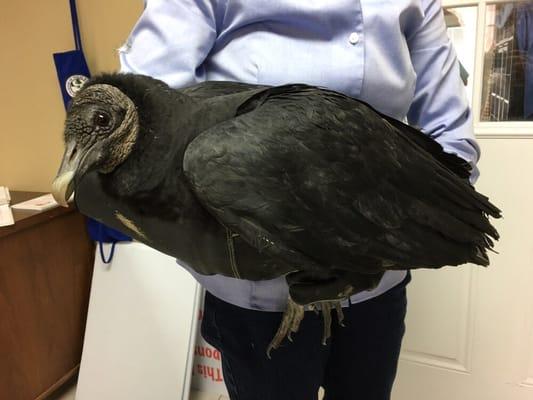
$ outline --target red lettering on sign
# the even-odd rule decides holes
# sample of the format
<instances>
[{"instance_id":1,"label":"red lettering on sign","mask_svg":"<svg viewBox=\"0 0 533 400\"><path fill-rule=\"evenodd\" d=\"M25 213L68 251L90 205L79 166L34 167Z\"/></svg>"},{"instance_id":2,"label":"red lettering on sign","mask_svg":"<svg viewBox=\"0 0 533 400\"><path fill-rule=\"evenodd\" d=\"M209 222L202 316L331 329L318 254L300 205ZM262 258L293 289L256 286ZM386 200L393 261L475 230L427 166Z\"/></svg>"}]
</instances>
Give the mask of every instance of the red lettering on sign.
<instances>
[{"instance_id":1,"label":"red lettering on sign","mask_svg":"<svg viewBox=\"0 0 533 400\"><path fill-rule=\"evenodd\" d=\"M219 367L218 369L217 367L216 372L217 370L217 375L215 381L219 382L223 382L223 376Z\"/></svg>"},{"instance_id":2,"label":"red lettering on sign","mask_svg":"<svg viewBox=\"0 0 533 400\"><path fill-rule=\"evenodd\" d=\"M211 366L201 364L197 364L196 369L199 375L204 378L206 379L210 379L215 382L223 382L223 375L221 369L217 367L216 368ZM194 374L194 368L193 370L193 376Z\"/></svg>"},{"instance_id":3,"label":"red lettering on sign","mask_svg":"<svg viewBox=\"0 0 533 400\"><path fill-rule=\"evenodd\" d=\"M205 348L202 346L195 346L195 355L204 356L205 354Z\"/></svg>"},{"instance_id":4,"label":"red lettering on sign","mask_svg":"<svg viewBox=\"0 0 533 400\"><path fill-rule=\"evenodd\" d=\"M206 346L197 345L195 348L194 352L195 356L199 356L214 359L218 361L220 361L221 357L221 355L219 351L210 346Z\"/></svg>"}]
</instances>

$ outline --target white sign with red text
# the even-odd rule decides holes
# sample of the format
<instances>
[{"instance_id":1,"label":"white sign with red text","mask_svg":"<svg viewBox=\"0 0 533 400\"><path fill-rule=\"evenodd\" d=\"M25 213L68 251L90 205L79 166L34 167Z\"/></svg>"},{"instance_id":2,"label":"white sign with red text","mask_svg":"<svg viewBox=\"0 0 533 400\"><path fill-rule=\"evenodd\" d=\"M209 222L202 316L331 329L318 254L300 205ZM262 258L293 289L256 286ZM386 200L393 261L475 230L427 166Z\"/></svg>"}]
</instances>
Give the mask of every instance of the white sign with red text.
<instances>
[{"instance_id":1,"label":"white sign with red text","mask_svg":"<svg viewBox=\"0 0 533 400\"><path fill-rule=\"evenodd\" d=\"M191 388L198 391L208 393L228 396L223 377L220 352L204 340L200 332L200 327L203 316L204 307L203 302L204 296L202 296L202 300L198 315L198 325L196 342L194 350L194 360L192 370Z\"/></svg>"}]
</instances>

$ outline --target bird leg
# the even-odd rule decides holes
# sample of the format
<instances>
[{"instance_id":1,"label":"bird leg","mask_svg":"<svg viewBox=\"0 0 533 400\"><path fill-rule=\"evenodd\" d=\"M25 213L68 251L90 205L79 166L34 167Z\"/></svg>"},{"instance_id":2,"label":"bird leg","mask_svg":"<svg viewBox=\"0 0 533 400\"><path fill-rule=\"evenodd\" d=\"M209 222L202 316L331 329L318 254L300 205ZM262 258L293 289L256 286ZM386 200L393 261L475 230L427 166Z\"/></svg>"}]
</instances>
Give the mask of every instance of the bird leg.
<instances>
[{"instance_id":1,"label":"bird leg","mask_svg":"<svg viewBox=\"0 0 533 400\"><path fill-rule=\"evenodd\" d=\"M343 327L346 326L343 324L344 316L342 309L341 301L321 301L320 304L323 317L323 324L324 322L323 333L322 344L326 346L327 339L331 337L331 313L333 308L335 308L337 315L338 324Z\"/></svg>"},{"instance_id":2,"label":"bird leg","mask_svg":"<svg viewBox=\"0 0 533 400\"><path fill-rule=\"evenodd\" d=\"M338 302L334 302L337 314L338 324L343 327L345 327L344 323L343 322L344 318L344 314L342 310L342 306L340 302L336 301Z\"/></svg>"},{"instance_id":3,"label":"bird leg","mask_svg":"<svg viewBox=\"0 0 533 400\"><path fill-rule=\"evenodd\" d=\"M287 306L285 311L280 325L274 337L270 343L267 349L267 355L269 359L271 358L270 353L272 349L277 349L286 336L292 342L291 334L298 331L300 323L304 317L304 306L298 304L293 301L289 295Z\"/></svg>"},{"instance_id":4,"label":"bird leg","mask_svg":"<svg viewBox=\"0 0 533 400\"><path fill-rule=\"evenodd\" d=\"M301 322L306 314L303 306L296 303L289 297L287 307L284 313L279 327L274 337L267 348L267 358L271 358L271 351L277 349L285 337L292 342L291 334L298 331ZM331 312L333 308L335 308L339 325L344 326L343 322L344 316L340 301L322 301L310 305L310 309L318 313L316 305L320 304L320 309L322 313L324 326L323 327L322 345L326 345L327 339L331 337Z\"/></svg>"},{"instance_id":5,"label":"bird leg","mask_svg":"<svg viewBox=\"0 0 533 400\"><path fill-rule=\"evenodd\" d=\"M322 308L323 324L323 331L322 344L326 346L327 340L331 335L331 303L329 302L324 302L322 303L321 304Z\"/></svg>"}]
</instances>

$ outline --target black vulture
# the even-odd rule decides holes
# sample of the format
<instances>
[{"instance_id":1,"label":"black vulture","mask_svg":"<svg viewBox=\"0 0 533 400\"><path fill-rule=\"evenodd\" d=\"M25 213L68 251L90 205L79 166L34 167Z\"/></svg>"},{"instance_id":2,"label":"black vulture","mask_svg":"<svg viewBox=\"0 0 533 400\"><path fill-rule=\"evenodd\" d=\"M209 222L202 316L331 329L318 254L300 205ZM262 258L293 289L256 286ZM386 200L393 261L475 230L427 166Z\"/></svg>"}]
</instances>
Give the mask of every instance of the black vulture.
<instances>
[{"instance_id":1,"label":"black vulture","mask_svg":"<svg viewBox=\"0 0 533 400\"><path fill-rule=\"evenodd\" d=\"M324 315L324 340L329 336L330 310L335 306L341 320L340 300L376 286L387 269L437 268L470 263L489 265L488 252L499 235L487 217L500 218L500 210L469 184L470 165L455 155L445 153L439 144L418 130L380 113L367 104L340 93L300 83L273 87L231 82L206 82L182 89L172 89L154 78L132 74L105 74L89 80L73 100L67 114L64 133L65 153L52 189L57 200L64 205L73 192L80 211L180 260L202 274L221 274L241 279L259 280L285 276L291 293L283 321L269 349L277 347L284 337L297 330L306 304L320 304Z\"/></svg>"}]
</instances>

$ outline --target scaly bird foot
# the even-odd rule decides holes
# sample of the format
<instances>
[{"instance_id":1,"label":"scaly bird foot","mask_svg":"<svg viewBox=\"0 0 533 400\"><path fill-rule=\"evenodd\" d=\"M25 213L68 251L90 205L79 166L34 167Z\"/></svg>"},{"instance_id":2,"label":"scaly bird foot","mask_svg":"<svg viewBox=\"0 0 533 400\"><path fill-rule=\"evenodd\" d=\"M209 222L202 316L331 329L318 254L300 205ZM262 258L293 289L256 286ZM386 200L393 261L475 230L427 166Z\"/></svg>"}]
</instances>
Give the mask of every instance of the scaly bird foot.
<instances>
[{"instance_id":1,"label":"scaly bird foot","mask_svg":"<svg viewBox=\"0 0 533 400\"><path fill-rule=\"evenodd\" d=\"M286 336L292 342L291 334L298 331L300 323L304 316L304 306L299 305L296 303L289 297L286 310L285 311L280 325L274 337L270 343L267 349L267 355L269 359L271 358L270 354L272 349L277 349Z\"/></svg>"},{"instance_id":2,"label":"scaly bird foot","mask_svg":"<svg viewBox=\"0 0 533 400\"><path fill-rule=\"evenodd\" d=\"M291 334L298 331L300 324L304 317L304 306L297 304L289 297L286 310L285 311L280 325L274 337L267 348L267 355L270 360L271 356L271 352L273 349L277 349L285 337L292 342ZM318 313L316 305L320 303L320 309L322 313L324 325L323 331L322 344L326 346L327 339L331 337L331 310L335 308L339 325L344 326L343 322L344 316L340 301L323 301L311 305L311 309Z\"/></svg>"},{"instance_id":3,"label":"scaly bird foot","mask_svg":"<svg viewBox=\"0 0 533 400\"><path fill-rule=\"evenodd\" d=\"M331 322L332 318L331 313L333 308L335 308L337 315L338 324L344 328L343 319L344 321L344 315L342 310L342 306L340 301L324 301L319 303L320 304L322 313L324 326L323 327L323 333L322 344L325 345L327 344L327 339L331 338Z\"/></svg>"}]
</instances>

